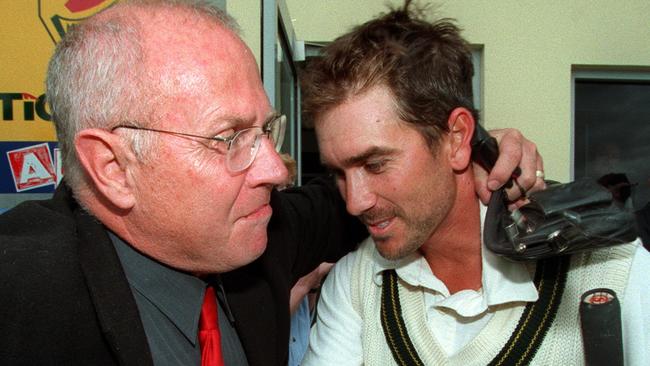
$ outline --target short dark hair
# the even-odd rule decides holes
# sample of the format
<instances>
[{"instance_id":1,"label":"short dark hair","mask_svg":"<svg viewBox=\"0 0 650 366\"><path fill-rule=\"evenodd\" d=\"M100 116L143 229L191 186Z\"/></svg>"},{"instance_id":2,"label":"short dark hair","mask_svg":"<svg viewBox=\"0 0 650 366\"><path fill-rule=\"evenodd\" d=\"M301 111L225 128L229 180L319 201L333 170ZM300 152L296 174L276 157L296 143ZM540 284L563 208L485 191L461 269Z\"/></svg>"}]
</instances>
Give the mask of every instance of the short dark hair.
<instances>
[{"instance_id":1,"label":"short dark hair","mask_svg":"<svg viewBox=\"0 0 650 366\"><path fill-rule=\"evenodd\" d=\"M401 119L411 124L422 133L432 148L443 132L448 131L447 119L453 108L466 107L478 122L478 114L473 105L472 83L473 69L470 45L460 36L460 30L451 19L445 18L430 22L423 19L425 8L419 8L407 0L402 8L393 10L361 25L337 39L323 49L322 57L317 58L306 67L303 82L303 110L308 118L316 118L321 114L339 105L348 99L378 85L384 85L392 92L397 106L397 113Z\"/></svg>"}]
</instances>

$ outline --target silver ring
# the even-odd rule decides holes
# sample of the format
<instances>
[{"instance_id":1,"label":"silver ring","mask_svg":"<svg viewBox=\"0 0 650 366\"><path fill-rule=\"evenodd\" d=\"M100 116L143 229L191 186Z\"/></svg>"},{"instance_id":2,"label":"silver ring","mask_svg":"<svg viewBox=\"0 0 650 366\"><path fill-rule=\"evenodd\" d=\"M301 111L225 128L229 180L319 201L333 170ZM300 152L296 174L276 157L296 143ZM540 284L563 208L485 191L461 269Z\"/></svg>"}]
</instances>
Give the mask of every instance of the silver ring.
<instances>
[{"instance_id":1,"label":"silver ring","mask_svg":"<svg viewBox=\"0 0 650 366\"><path fill-rule=\"evenodd\" d=\"M541 178L543 180L545 177L544 171L540 170L536 170L536 173L535 174L537 178Z\"/></svg>"}]
</instances>

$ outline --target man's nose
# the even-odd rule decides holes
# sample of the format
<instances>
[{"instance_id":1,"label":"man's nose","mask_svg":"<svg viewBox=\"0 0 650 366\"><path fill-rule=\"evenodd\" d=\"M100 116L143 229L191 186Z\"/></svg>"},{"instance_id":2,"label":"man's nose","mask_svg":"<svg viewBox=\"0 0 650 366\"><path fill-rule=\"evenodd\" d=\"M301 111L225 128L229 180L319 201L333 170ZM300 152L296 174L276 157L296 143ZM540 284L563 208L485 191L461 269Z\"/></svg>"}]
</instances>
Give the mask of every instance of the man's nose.
<instances>
[{"instance_id":1,"label":"man's nose","mask_svg":"<svg viewBox=\"0 0 650 366\"><path fill-rule=\"evenodd\" d=\"M356 216L360 215L372 207L376 204L376 196L364 175L362 173L352 172L346 179L345 187L346 191L344 196L346 201L346 207L348 212L352 215Z\"/></svg>"},{"instance_id":2,"label":"man's nose","mask_svg":"<svg viewBox=\"0 0 650 366\"><path fill-rule=\"evenodd\" d=\"M262 137L260 143L259 151L252 164L248 173L248 178L253 186L262 185L276 185L274 186L285 184L288 178L288 171L280 156L276 151L273 144L268 138Z\"/></svg>"}]
</instances>

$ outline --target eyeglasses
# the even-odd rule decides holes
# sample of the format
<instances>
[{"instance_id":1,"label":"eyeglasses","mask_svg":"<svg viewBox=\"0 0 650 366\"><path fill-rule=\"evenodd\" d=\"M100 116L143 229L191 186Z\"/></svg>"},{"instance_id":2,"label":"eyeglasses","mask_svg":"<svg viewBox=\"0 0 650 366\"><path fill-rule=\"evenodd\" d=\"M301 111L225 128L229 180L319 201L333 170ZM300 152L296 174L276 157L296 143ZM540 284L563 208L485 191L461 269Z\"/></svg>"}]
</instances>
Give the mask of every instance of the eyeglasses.
<instances>
[{"instance_id":1,"label":"eyeglasses","mask_svg":"<svg viewBox=\"0 0 650 366\"><path fill-rule=\"evenodd\" d=\"M286 116L282 115L276 115L262 126L251 127L240 130L229 136L225 137L219 136L209 137L172 131L141 127L130 125L119 125L112 128L111 131L121 128L164 133L174 135L181 137L188 137L208 140L213 143L225 143L227 147L226 158L227 168L233 173L238 173L248 168L254 160L258 152L261 141L261 136L265 136L270 139L274 145L275 149L279 152L282 146L286 127Z\"/></svg>"}]
</instances>

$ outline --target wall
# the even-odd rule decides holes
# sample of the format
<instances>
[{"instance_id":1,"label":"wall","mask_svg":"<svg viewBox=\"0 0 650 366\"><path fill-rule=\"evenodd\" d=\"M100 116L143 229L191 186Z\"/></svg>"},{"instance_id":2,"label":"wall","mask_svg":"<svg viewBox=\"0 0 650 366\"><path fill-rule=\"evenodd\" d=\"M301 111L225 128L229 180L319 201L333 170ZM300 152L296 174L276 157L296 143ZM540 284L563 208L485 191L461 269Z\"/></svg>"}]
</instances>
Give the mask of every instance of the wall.
<instances>
[{"instance_id":1,"label":"wall","mask_svg":"<svg viewBox=\"0 0 650 366\"><path fill-rule=\"evenodd\" d=\"M572 86L571 73L575 65L611 65L623 68L640 66L650 68L650 2L646 0L631 0L616 2L600 0L551 1L475 0L437 1L439 16L456 18L469 42L484 46L483 95L484 110L482 116L488 128L515 127L537 143L540 151L543 155L548 178L563 181L570 179L571 163ZM385 0L358 0L353 2L341 0L286 0L293 20L297 38L309 41L329 41L348 30L354 25L367 20L386 9ZM387 3L402 4L394 0Z\"/></svg>"},{"instance_id":2,"label":"wall","mask_svg":"<svg viewBox=\"0 0 650 366\"><path fill-rule=\"evenodd\" d=\"M227 12L236 19L240 26L241 30L241 36L253 53L259 68L261 57L261 1L263 0L229 0L226 5Z\"/></svg>"}]
</instances>

